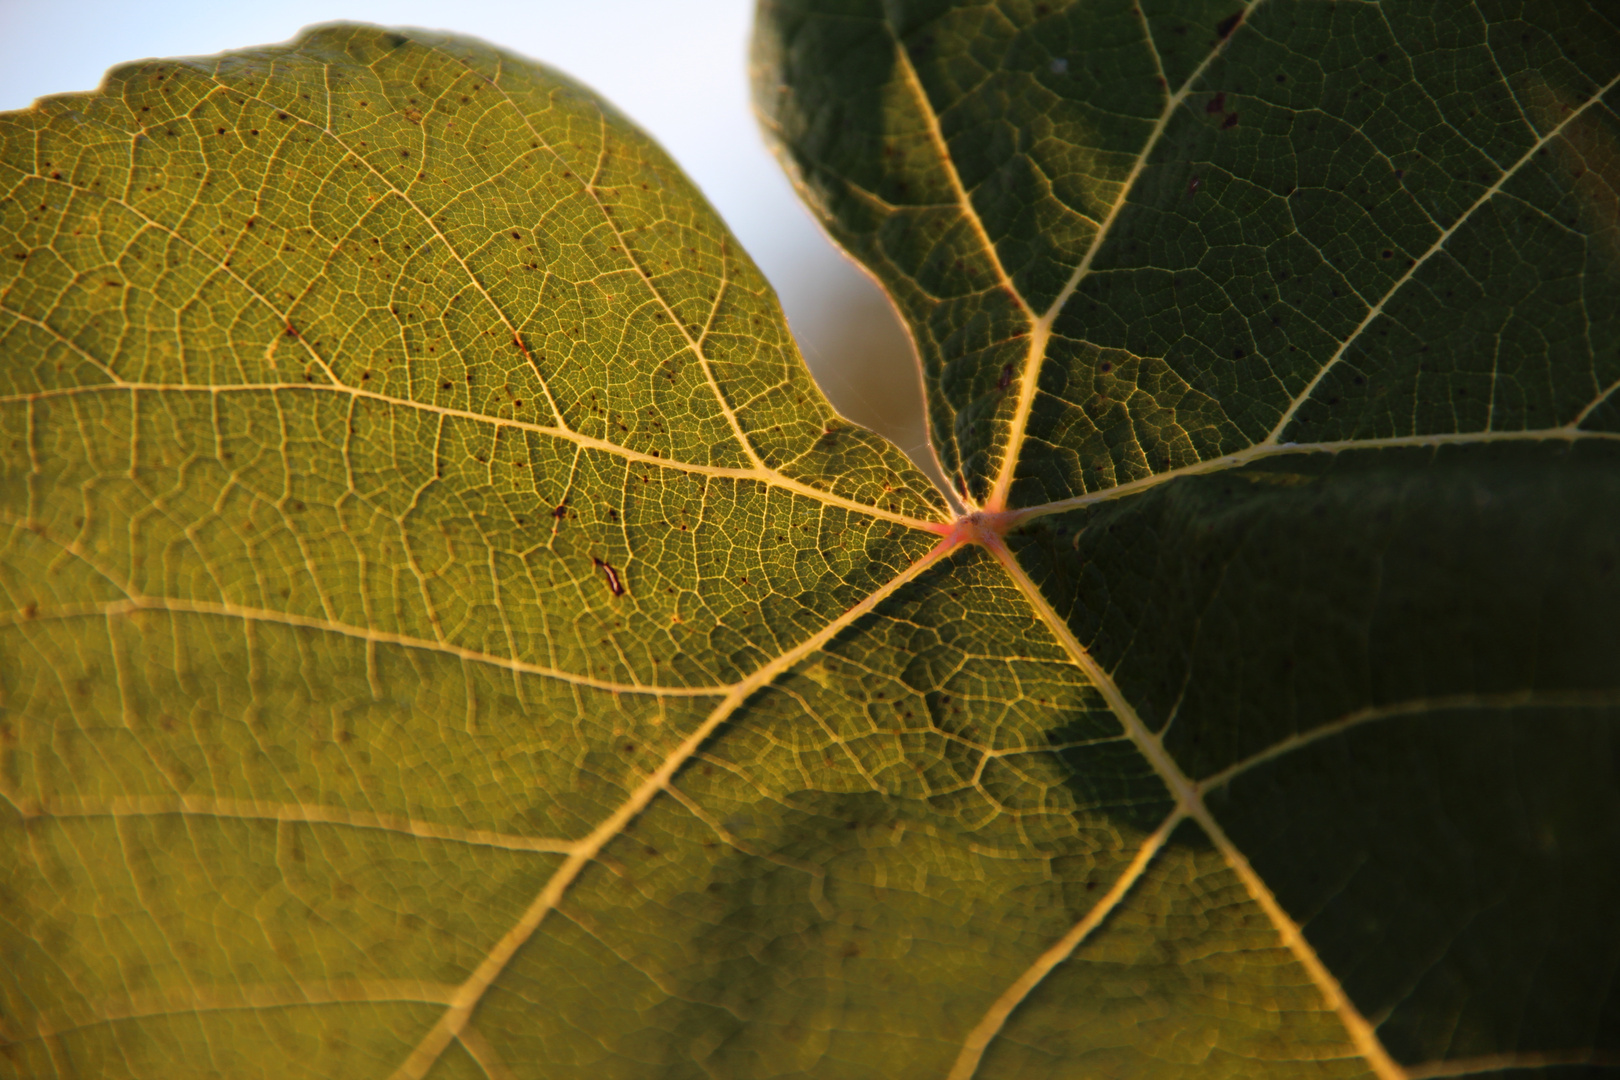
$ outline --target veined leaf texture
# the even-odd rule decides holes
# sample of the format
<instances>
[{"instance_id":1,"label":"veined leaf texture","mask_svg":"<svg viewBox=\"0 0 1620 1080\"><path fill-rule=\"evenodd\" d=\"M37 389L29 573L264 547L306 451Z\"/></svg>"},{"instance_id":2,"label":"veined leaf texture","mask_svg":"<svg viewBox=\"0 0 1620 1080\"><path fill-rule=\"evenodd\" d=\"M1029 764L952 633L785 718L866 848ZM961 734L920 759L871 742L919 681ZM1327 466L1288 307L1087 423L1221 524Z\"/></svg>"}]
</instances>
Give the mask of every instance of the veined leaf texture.
<instances>
[{"instance_id":1,"label":"veined leaf texture","mask_svg":"<svg viewBox=\"0 0 1620 1080\"><path fill-rule=\"evenodd\" d=\"M765 0L755 33L755 93L767 135L828 230L883 281L914 333L945 495L885 441L838 418L807 375L765 280L666 156L612 108L558 73L466 38L332 24L281 47L116 68L101 89L0 117L0 1070L7 1077L854 1078L1615 1076L1620 1062L1620 117L1620 19L1607 3Z\"/></svg>"}]
</instances>

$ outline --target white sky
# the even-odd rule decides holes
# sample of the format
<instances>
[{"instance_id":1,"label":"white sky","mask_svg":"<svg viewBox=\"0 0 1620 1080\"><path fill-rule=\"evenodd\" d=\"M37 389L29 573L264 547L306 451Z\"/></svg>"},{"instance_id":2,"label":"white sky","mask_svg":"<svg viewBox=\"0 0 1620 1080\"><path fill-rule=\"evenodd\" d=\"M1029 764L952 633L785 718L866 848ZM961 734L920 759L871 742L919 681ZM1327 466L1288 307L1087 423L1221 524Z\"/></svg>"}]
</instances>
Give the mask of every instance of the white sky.
<instances>
[{"instance_id":1,"label":"white sky","mask_svg":"<svg viewBox=\"0 0 1620 1080\"><path fill-rule=\"evenodd\" d=\"M920 418L894 406L916 377L907 369L897 383L873 386L856 381L870 369L910 362L909 350L886 322L874 287L824 238L762 142L750 111L746 64L753 0L456 0L452 3L409 0L286 0L267 4L215 0L0 0L0 111L24 108L38 95L93 89L107 67L152 56L202 55L289 39L308 23L344 20L443 29L475 36L557 67L590 85L656 137L701 187L778 290L805 356L840 410L911 448L918 442ZM861 339L851 342L851 327L861 327Z\"/></svg>"}]
</instances>

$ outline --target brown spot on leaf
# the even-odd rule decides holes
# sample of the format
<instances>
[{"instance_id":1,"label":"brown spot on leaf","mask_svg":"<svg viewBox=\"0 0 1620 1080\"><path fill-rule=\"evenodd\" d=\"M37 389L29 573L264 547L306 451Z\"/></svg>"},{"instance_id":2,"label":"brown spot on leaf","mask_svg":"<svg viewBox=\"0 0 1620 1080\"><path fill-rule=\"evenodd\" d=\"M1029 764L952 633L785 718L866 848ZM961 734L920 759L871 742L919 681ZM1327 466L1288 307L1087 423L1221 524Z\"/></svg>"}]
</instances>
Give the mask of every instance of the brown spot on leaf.
<instances>
[{"instance_id":1,"label":"brown spot on leaf","mask_svg":"<svg viewBox=\"0 0 1620 1080\"><path fill-rule=\"evenodd\" d=\"M593 567L602 571L611 594L616 597L624 594L626 589L616 569L610 564L605 561L592 556Z\"/></svg>"}]
</instances>

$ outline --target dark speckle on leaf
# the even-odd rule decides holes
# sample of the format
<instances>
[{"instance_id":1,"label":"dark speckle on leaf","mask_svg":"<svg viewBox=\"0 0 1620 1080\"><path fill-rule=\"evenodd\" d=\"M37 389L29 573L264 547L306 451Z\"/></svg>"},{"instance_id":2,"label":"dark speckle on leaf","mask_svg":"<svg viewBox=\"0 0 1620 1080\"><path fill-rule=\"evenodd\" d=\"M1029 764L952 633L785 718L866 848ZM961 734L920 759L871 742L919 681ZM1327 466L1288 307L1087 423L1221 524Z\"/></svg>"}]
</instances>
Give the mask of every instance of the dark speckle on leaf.
<instances>
[{"instance_id":1,"label":"dark speckle on leaf","mask_svg":"<svg viewBox=\"0 0 1620 1080\"><path fill-rule=\"evenodd\" d=\"M1225 39L1235 30L1242 20L1243 12L1237 12L1220 21L1216 27L1216 33L1220 39Z\"/></svg>"}]
</instances>

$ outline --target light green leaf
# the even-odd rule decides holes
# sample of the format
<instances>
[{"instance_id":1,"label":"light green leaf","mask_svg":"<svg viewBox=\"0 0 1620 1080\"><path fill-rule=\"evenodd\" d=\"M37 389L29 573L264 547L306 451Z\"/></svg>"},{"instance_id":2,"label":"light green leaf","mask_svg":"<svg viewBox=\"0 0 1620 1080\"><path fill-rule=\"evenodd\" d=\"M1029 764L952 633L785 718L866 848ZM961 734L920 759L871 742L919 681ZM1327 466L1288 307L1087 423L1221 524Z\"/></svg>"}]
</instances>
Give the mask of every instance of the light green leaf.
<instances>
[{"instance_id":1,"label":"light green leaf","mask_svg":"<svg viewBox=\"0 0 1620 1080\"><path fill-rule=\"evenodd\" d=\"M1430 1076L1617 1061L1620 713L1620 508L1617 29L1601 11L1568 1L1512 11L1460 5L908 5L850 1L762 6L755 70L765 120L811 202L896 296L920 345L937 451L971 512L959 518L897 450L834 416L802 367L766 283L662 152L588 91L529 62L459 38L334 25L279 48L117 69L101 90L0 117L0 589L0 1070L19 1076L746 1077L1177 1075Z\"/></svg>"}]
</instances>

